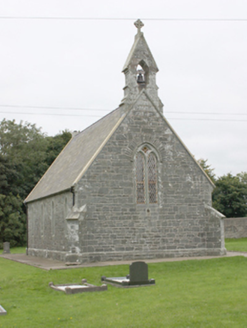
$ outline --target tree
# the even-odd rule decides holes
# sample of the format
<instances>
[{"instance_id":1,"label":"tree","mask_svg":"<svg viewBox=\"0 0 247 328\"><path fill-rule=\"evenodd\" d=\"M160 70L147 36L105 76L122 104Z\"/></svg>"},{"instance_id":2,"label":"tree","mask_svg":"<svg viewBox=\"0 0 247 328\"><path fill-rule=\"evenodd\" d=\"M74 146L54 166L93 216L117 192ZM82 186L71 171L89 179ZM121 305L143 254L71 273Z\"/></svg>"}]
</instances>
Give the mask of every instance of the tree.
<instances>
[{"instance_id":1,"label":"tree","mask_svg":"<svg viewBox=\"0 0 247 328\"><path fill-rule=\"evenodd\" d=\"M33 186L37 180L33 177L33 171L34 169L36 174L44 170L45 148L46 150L45 139L45 135L33 124L20 122L18 125L15 120L9 121L4 119L0 125L0 155L1 165L4 165L5 179L7 183L7 189L4 193L2 190L0 192L7 195L10 191L13 196L19 196L22 200Z\"/></svg>"},{"instance_id":2,"label":"tree","mask_svg":"<svg viewBox=\"0 0 247 328\"><path fill-rule=\"evenodd\" d=\"M240 180L241 182L247 185L247 172L242 172L238 174L237 175L237 176Z\"/></svg>"},{"instance_id":3,"label":"tree","mask_svg":"<svg viewBox=\"0 0 247 328\"><path fill-rule=\"evenodd\" d=\"M7 196L0 194L0 244L6 241L10 242L12 248L14 246L19 246L25 244L26 240L26 217L22 209L22 202L20 198L16 197L11 194Z\"/></svg>"},{"instance_id":4,"label":"tree","mask_svg":"<svg viewBox=\"0 0 247 328\"><path fill-rule=\"evenodd\" d=\"M243 217L247 215L247 184L241 180L240 176L234 176L229 173L221 177L215 183L216 187L213 193L213 207L222 213L227 217Z\"/></svg>"},{"instance_id":5,"label":"tree","mask_svg":"<svg viewBox=\"0 0 247 328\"><path fill-rule=\"evenodd\" d=\"M8 121L4 119L0 124L0 166L1 170L0 177L0 193L7 194L10 192L15 196L19 195L23 201L29 193L64 147L71 137L70 132L65 131L53 137L50 137L41 132L41 129L36 127L34 124L20 122L18 125L15 121Z\"/></svg>"},{"instance_id":6,"label":"tree","mask_svg":"<svg viewBox=\"0 0 247 328\"><path fill-rule=\"evenodd\" d=\"M48 166L50 166L57 156L62 150L67 143L68 143L71 138L71 133L67 130L63 131L61 132L63 133L58 134L53 137L47 137L48 145L47 143L46 157L45 161Z\"/></svg>"},{"instance_id":7,"label":"tree","mask_svg":"<svg viewBox=\"0 0 247 328\"><path fill-rule=\"evenodd\" d=\"M197 161L199 164L203 169L208 176L212 181L214 184L216 180L216 177L214 172L214 168L211 168L211 165L207 164L207 161L209 160L199 159Z\"/></svg>"}]
</instances>

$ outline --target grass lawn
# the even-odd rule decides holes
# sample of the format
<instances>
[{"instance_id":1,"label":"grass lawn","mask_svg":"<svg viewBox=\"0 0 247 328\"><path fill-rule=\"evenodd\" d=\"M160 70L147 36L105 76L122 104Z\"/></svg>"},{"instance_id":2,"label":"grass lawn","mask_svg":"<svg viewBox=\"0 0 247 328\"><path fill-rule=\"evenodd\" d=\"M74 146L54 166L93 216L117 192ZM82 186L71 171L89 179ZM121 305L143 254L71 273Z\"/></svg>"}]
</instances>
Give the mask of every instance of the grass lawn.
<instances>
[{"instance_id":1,"label":"grass lawn","mask_svg":"<svg viewBox=\"0 0 247 328\"><path fill-rule=\"evenodd\" d=\"M10 250L11 254L17 254L24 253L22 254L26 253L26 247L14 247L12 248L11 246ZM3 250L4 249L0 248L0 254L3 254Z\"/></svg>"},{"instance_id":2,"label":"grass lawn","mask_svg":"<svg viewBox=\"0 0 247 328\"><path fill-rule=\"evenodd\" d=\"M25 255L26 251L26 247L12 247L14 248L10 248L11 255L12 254L17 254L24 253Z\"/></svg>"},{"instance_id":3,"label":"grass lawn","mask_svg":"<svg viewBox=\"0 0 247 328\"><path fill-rule=\"evenodd\" d=\"M147 287L123 289L108 286L108 291L70 295L52 290L48 285L51 281L56 284L67 283L78 283L84 277L90 283L101 285L100 279L101 275L112 276L125 276L129 270L127 265L46 271L23 264L0 258L0 303L8 312L6 316L0 316L0 327L15 327L19 328L36 327L98 327L129 327L217 327L247 327L247 258L240 257L205 260L195 260L149 264L149 278L156 279L156 285Z\"/></svg>"},{"instance_id":4,"label":"grass lawn","mask_svg":"<svg viewBox=\"0 0 247 328\"><path fill-rule=\"evenodd\" d=\"M228 251L234 251L247 252L247 238L240 238L238 239L225 239L225 246Z\"/></svg>"}]
</instances>

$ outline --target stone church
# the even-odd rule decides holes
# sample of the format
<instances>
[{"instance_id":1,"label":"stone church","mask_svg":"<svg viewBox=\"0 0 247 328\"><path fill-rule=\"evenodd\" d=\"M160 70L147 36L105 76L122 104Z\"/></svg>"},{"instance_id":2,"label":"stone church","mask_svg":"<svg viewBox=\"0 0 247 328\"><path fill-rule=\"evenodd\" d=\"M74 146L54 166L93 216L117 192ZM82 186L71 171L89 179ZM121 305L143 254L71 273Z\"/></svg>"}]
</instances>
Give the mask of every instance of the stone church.
<instances>
[{"instance_id":1,"label":"stone church","mask_svg":"<svg viewBox=\"0 0 247 328\"><path fill-rule=\"evenodd\" d=\"M195 160L163 115L163 105L158 96L156 81L156 75L158 68L141 30L143 24L139 19L135 24L137 31L133 45L123 69L125 77L124 97L119 107L81 132L75 134L26 199L28 214L28 255L44 257L79 263L101 261L126 260L192 256L220 255L225 254L224 239L223 215L212 208L211 195L214 185Z\"/></svg>"}]
</instances>

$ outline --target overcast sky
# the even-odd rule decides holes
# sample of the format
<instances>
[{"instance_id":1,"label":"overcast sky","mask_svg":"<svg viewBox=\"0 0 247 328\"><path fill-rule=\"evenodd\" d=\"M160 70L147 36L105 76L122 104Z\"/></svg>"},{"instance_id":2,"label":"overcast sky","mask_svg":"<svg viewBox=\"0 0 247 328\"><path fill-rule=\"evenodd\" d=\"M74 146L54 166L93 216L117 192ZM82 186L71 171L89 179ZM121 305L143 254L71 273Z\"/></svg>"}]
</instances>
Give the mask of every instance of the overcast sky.
<instances>
[{"instance_id":1,"label":"overcast sky","mask_svg":"<svg viewBox=\"0 0 247 328\"><path fill-rule=\"evenodd\" d=\"M49 135L54 135L64 130L82 130L118 106L123 98L124 75L121 71L133 43L136 29L133 24L139 17L145 25L142 30L158 66L157 83L159 87L159 95L164 105L164 115L193 155L197 158L208 159L217 176L229 173L236 174L247 169L247 0L127 0L123 1L103 0L34 0L0 0L0 120L5 119L34 123ZM67 18L72 19L38 19L38 17ZM195 19L193 20L166 20L164 19ZM205 19L224 19L214 21ZM29 17L35 19L23 19Z\"/></svg>"}]
</instances>

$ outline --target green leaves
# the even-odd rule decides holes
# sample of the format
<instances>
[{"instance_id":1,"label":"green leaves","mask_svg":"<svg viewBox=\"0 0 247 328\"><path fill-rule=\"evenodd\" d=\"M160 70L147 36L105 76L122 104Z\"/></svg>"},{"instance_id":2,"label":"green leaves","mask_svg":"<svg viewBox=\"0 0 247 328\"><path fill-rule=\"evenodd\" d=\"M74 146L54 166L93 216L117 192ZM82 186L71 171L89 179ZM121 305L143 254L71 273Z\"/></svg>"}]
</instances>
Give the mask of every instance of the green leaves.
<instances>
[{"instance_id":1,"label":"green leaves","mask_svg":"<svg viewBox=\"0 0 247 328\"><path fill-rule=\"evenodd\" d=\"M213 203L213 207L222 213L227 217L242 217L247 216L247 172L242 172L234 176L229 173L221 177L217 178L214 173L214 169L208 163L207 165L207 160L201 159L197 161L214 183L216 187L212 195Z\"/></svg>"},{"instance_id":2,"label":"green leaves","mask_svg":"<svg viewBox=\"0 0 247 328\"><path fill-rule=\"evenodd\" d=\"M11 194L7 196L0 194L0 241L1 243L6 241L10 242L12 247L21 244L25 242L26 217L22 209L22 202L20 198L16 197Z\"/></svg>"},{"instance_id":3,"label":"green leaves","mask_svg":"<svg viewBox=\"0 0 247 328\"><path fill-rule=\"evenodd\" d=\"M239 175L235 176L228 174L223 176L218 179L215 183L216 187L213 193L213 207L221 212L228 217L243 217L247 215L247 184L243 181Z\"/></svg>"}]
</instances>

